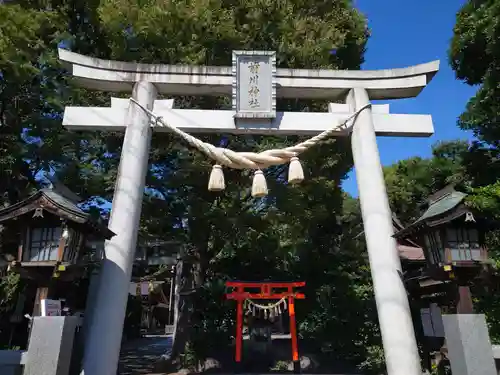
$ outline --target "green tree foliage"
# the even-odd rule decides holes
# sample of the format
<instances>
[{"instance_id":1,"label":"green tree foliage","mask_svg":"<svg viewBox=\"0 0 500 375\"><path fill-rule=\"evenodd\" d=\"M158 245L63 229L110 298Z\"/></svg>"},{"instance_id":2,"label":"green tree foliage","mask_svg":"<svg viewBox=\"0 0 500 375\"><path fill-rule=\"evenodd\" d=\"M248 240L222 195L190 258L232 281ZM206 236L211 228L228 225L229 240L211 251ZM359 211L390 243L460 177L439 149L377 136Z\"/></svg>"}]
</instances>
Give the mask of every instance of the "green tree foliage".
<instances>
[{"instance_id":1,"label":"green tree foliage","mask_svg":"<svg viewBox=\"0 0 500 375\"><path fill-rule=\"evenodd\" d=\"M102 157L108 150L109 137L104 139L96 134L86 134L84 139L80 134L67 132L61 126L62 113L66 104L76 103L82 105L101 102L102 95L92 95L72 87L57 59L57 45L62 42L73 45L88 53L98 54L99 47L92 48L97 40L103 40L93 30L92 24L86 21L92 18L91 1L85 6L71 2L23 1L12 1L0 7L0 172L2 182L0 201L5 204L10 204L24 197L38 187L43 173L57 171L69 186L84 197L102 196L109 197L101 191L106 176L108 160Z\"/></svg>"},{"instance_id":2,"label":"green tree foliage","mask_svg":"<svg viewBox=\"0 0 500 375\"><path fill-rule=\"evenodd\" d=\"M457 78L478 87L477 93L468 103L458 122L459 127L465 130L472 130L476 138L465 160L465 165L473 187L469 201L472 206L488 215L494 220L498 220L500 209L500 188L498 180L500 173L500 84L500 0L468 0L458 13L449 52L451 66L455 71ZM498 275L494 274L489 290L479 289L479 306L487 315L493 340L498 342L500 337L500 302L494 297L498 295ZM500 237L498 232L492 232L488 240L489 254L498 267L500 257Z\"/></svg>"},{"instance_id":3,"label":"green tree foliage","mask_svg":"<svg viewBox=\"0 0 500 375\"><path fill-rule=\"evenodd\" d=\"M468 150L468 142L458 140L449 142L437 143L432 149L432 157L428 158L415 157L403 160L393 165L384 168L384 172L390 204L393 211L403 223L408 224L417 219L423 212L428 196L450 184L467 184L463 159Z\"/></svg>"},{"instance_id":4,"label":"green tree foliage","mask_svg":"<svg viewBox=\"0 0 500 375\"><path fill-rule=\"evenodd\" d=\"M500 42L500 0L487 0L483 1L469 0L458 13L449 52L451 66L455 70L457 78L462 80L470 85L479 86L476 94L469 102L464 113L460 116L458 124L463 130L472 130L477 139L472 146L468 162L468 172L474 179L475 185L484 185L496 182L497 178L500 174L499 150L500 130L500 106L499 102L500 94Z\"/></svg>"},{"instance_id":5,"label":"green tree foliage","mask_svg":"<svg viewBox=\"0 0 500 375\"><path fill-rule=\"evenodd\" d=\"M7 348L9 337L12 331L12 327L10 319L15 308L18 294L20 291L21 286L19 274L13 273L5 274L2 271L0 282L0 348L2 349Z\"/></svg>"},{"instance_id":6,"label":"green tree foliage","mask_svg":"<svg viewBox=\"0 0 500 375\"><path fill-rule=\"evenodd\" d=\"M186 64L229 65L231 50L248 48L277 50L278 66L297 67L320 67L335 66L352 69L358 67L362 62L367 33L365 19L346 0L329 3L319 2L312 3L302 0L274 1L247 0L243 1L204 0L191 0L180 3L176 1L152 1L132 2L124 0L102 1L99 10L105 31L109 38L112 57L130 60L179 64ZM338 50L335 56L328 54L331 49Z\"/></svg>"},{"instance_id":7,"label":"green tree foliage","mask_svg":"<svg viewBox=\"0 0 500 375\"><path fill-rule=\"evenodd\" d=\"M50 160L46 155L61 152L50 147L59 136L60 120L54 117L63 108L57 106L58 86L57 73L51 68L55 62L55 50L58 42L64 35L64 30L59 26L63 20L59 12L45 12L34 7L27 7L16 3L0 5L0 207L14 203L37 189L39 172L48 167ZM10 273L6 276L1 269L0 294L0 341L2 345L7 343L10 331L10 317L17 297L18 275ZM3 231L2 235L4 242L10 234ZM39 141L40 137L44 139L45 144Z\"/></svg>"},{"instance_id":8,"label":"green tree foliage","mask_svg":"<svg viewBox=\"0 0 500 375\"><path fill-rule=\"evenodd\" d=\"M18 5L5 5L0 7L0 167L0 177L2 181L1 200L7 202L16 202L35 184L34 177L43 166L44 160L39 155L39 147L30 141L32 131L43 131L51 120L43 116L45 110L50 111L46 103L53 98L54 85L52 80L44 80L44 71L47 62L51 57L47 51L54 50L59 34L57 24L60 20L57 13L47 13L22 7Z\"/></svg>"}]
</instances>

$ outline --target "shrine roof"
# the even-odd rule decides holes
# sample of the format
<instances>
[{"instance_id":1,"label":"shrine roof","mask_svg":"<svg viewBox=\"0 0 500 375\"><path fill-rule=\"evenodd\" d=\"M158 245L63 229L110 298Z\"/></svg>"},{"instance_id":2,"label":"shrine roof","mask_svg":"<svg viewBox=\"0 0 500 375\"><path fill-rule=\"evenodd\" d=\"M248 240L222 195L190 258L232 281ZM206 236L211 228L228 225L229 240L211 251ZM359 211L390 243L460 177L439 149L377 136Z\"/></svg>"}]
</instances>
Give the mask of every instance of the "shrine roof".
<instances>
[{"instance_id":1,"label":"shrine roof","mask_svg":"<svg viewBox=\"0 0 500 375\"><path fill-rule=\"evenodd\" d=\"M467 194L457 191L453 191L441 197L432 203L426 211L417 221L418 222L431 219L435 217L443 214L453 209L459 205L463 201Z\"/></svg>"},{"instance_id":2,"label":"shrine roof","mask_svg":"<svg viewBox=\"0 0 500 375\"><path fill-rule=\"evenodd\" d=\"M402 245L398 244L397 246L400 257L403 259L411 261L425 261L425 256L422 248L421 247L413 246Z\"/></svg>"},{"instance_id":3,"label":"shrine roof","mask_svg":"<svg viewBox=\"0 0 500 375\"><path fill-rule=\"evenodd\" d=\"M50 189L42 189L41 191L43 195L44 195L49 199L53 201L56 205L69 211L73 213L81 216L88 217L88 214L83 211L82 209L78 207L76 203L55 191Z\"/></svg>"},{"instance_id":4,"label":"shrine roof","mask_svg":"<svg viewBox=\"0 0 500 375\"><path fill-rule=\"evenodd\" d=\"M87 220L87 214L78 207L76 203L69 200L57 192L50 189L42 189L23 200L0 210L0 222L7 221L16 217L21 216L37 209L38 208L48 209L50 211L55 210L62 210L70 215L72 221L83 223ZM58 216L59 216L57 212L52 212Z\"/></svg>"},{"instance_id":5,"label":"shrine roof","mask_svg":"<svg viewBox=\"0 0 500 375\"><path fill-rule=\"evenodd\" d=\"M78 202L72 200L56 190L50 189L41 189L27 198L19 202L4 208L0 210L0 223L6 222L21 216L34 212L38 209L42 209L56 216L60 217L78 224L90 226L94 231L102 234L106 238L111 238L114 234L104 224L102 220L95 220L78 206Z\"/></svg>"},{"instance_id":6,"label":"shrine roof","mask_svg":"<svg viewBox=\"0 0 500 375\"><path fill-rule=\"evenodd\" d=\"M417 243L412 240L408 238L397 238L397 248L400 258L410 261L425 261L425 256L423 250ZM404 229L404 225L400 221L394 213L392 215L392 222L394 230L396 233ZM365 232L363 231L357 235L359 236Z\"/></svg>"},{"instance_id":7,"label":"shrine roof","mask_svg":"<svg viewBox=\"0 0 500 375\"><path fill-rule=\"evenodd\" d=\"M429 199L429 206L422 216L414 222L405 228L397 228L399 229L394 236L400 240L404 239L421 228L426 226L431 227L449 222L467 214L469 211L463 203L467 194L454 190L454 186L449 186L433 194Z\"/></svg>"}]
</instances>

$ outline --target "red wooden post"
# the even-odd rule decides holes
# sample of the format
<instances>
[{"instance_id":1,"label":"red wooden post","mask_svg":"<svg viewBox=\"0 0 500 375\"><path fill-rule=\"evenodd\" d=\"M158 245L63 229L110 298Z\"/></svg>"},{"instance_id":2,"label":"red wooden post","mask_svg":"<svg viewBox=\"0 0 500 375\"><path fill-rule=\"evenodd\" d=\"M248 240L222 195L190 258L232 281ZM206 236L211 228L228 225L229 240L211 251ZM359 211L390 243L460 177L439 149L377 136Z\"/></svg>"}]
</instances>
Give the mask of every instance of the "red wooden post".
<instances>
[{"instance_id":1,"label":"red wooden post","mask_svg":"<svg viewBox=\"0 0 500 375\"><path fill-rule=\"evenodd\" d=\"M288 299L289 309L288 307L289 312L290 328L292 348L292 356L293 362L295 362L299 361L298 348L295 313L294 301L294 297L292 296L291 295Z\"/></svg>"},{"instance_id":2,"label":"red wooden post","mask_svg":"<svg viewBox=\"0 0 500 375\"><path fill-rule=\"evenodd\" d=\"M238 298L237 303L237 316L236 339L236 352L235 359L237 363L241 362L242 354L242 345L243 337L242 339L243 323L243 300ZM238 287L237 289L238 293L242 293L243 292L243 288L242 287Z\"/></svg>"}]
</instances>

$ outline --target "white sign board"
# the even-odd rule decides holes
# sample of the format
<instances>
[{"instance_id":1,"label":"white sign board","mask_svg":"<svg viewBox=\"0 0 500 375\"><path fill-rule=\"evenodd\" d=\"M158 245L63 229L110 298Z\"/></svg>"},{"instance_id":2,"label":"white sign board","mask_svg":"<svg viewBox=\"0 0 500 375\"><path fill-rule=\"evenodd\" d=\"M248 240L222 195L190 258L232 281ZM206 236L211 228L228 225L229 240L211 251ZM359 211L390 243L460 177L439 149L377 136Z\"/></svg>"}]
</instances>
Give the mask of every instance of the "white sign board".
<instances>
[{"instance_id":1,"label":"white sign board","mask_svg":"<svg viewBox=\"0 0 500 375\"><path fill-rule=\"evenodd\" d=\"M43 299L41 301L41 316L61 316L61 301L59 300Z\"/></svg>"},{"instance_id":2,"label":"white sign board","mask_svg":"<svg viewBox=\"0 0 500 375\"><path fill-rule=\"evenodd\" d=\"M233 51L233 65L232 69L233 77L233 109L235 112L234 118L240 118L271 119L276 117L276 53L269 51Z\"/></svg>"},{"instance_id":3,"label":"white sign board","mask_svg":"<svg viewBox=\"0 0 500 375\"><path fill-rule=\"evenodd\" d=\"M149 283L147 282L141 282L140 287L140 292L141 296L144 296L149 295Z\"/></svg>"}]
</instances>

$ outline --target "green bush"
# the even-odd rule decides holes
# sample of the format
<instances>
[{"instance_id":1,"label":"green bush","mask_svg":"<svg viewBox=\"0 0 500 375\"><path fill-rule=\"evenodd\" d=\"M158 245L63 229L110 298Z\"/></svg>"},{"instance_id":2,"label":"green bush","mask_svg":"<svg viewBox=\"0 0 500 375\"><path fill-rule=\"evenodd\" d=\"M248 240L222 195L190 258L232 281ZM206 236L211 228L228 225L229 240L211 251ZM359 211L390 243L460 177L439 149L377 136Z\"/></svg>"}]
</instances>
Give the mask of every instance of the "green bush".
<instances>
[{"instance_id":1,"label":"green bush","mask_svg":"<svg viewBox=\"0 0 500 375\"><path fill-rule=\"evenodd\" d=\"M0 347L5 349L8 344L11 326L10 317L15 307L21 284L19 274L10 272L1 278L0 283Z\"/></svg>"}]
</instances>

